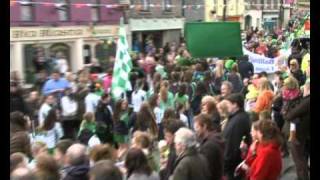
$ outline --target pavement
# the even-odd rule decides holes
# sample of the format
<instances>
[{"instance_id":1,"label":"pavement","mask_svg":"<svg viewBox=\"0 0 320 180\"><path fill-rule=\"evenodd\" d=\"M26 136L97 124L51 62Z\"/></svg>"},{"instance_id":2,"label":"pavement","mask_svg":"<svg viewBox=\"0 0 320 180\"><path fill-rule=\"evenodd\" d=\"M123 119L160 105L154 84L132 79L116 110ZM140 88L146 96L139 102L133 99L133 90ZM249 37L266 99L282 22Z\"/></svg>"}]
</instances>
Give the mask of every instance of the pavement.
<instances>
[{"instance_id":1,"label":"pavement","mask_svg":"<svg viewBox=\"0 0 320 180\"><path fill-rule=\"evenodd\" d=\"M282 166L283 164L282 172L280 178L280 180L296 180L297 176L296 175L296 170L295 165L291 156L291 155L288 156L282 159Z\"/></svg>"}]
</instances>

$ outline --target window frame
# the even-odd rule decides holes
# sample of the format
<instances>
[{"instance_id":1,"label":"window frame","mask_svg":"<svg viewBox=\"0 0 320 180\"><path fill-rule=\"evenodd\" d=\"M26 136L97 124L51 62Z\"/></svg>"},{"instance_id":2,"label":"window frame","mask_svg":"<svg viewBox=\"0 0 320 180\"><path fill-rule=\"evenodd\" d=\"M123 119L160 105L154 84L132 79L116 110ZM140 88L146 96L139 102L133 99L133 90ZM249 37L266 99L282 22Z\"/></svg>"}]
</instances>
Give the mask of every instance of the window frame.
<instances>
[{"instance_id":1,"label":"window frame","mask_svg":"<svg viewBox=\"0 0 320 180\"><path fill-rule=\"evenodd\" d=\"M55 0L57 4L58 3L61 3L64 4L60 7L58 7L56 8L59 20L59 22L66 22L70 21L71 17L71 13L70 2L69 0ZM66 16L65 20L62 20L61 15L62 12L64 12ZM64 2L61 2L62 1Z\"/></svg>"},{"instance_id":2,"label":"window frame","mask_svg":"<svg viewBox=\"0 0 320 180\"><path fill-rule=\"evenodd\" d=\"M144 12L150 12L150 0L141 0L141 7L142 5L141 11Z\"/></svg>"},{"instance_id":3,"label":"window frame","mask_svg":"<svg viewBox=\"0 0 320 180\"><path fill-rule=\"evenodd\" d=\"M95 5L91 5L90 9L91 19L92 22L100 22L101 20L101 13L100 15L101 10L100 6L99 6L101 2L99 1L101 0L94 0L93 4ZM95 10L96 18L98 19L94 20L93 17L93 10Z\"/></svg>"},{"instance_id":4,"label":"window frame","mask_svg":"<svg viewBox=\"0 0 320 180\"><path fill-rule=\"evenodd\" d=\"M26 4L20 4L20 11L21 9L20 13L21 11L20 16L20 20L23 22L32 22L34 19L34 5L32 4L33 0L24 0L22 1L28 3ZM30 16L29 17L31 18L27 19L22 18L24 17L28 17L26 16L24 16L22 12L24 8L28 8L30 12Z\"/></svg>"},{"instance_id":5,"label":"window frame","mask_svg":"<svg viewBox=\"0 0 320 180\"><path fill-rule=\"evenodd\" d=\"M163 11L168 12L172 12L172 0L163 0Z\"/></svg>"}]
</instances>

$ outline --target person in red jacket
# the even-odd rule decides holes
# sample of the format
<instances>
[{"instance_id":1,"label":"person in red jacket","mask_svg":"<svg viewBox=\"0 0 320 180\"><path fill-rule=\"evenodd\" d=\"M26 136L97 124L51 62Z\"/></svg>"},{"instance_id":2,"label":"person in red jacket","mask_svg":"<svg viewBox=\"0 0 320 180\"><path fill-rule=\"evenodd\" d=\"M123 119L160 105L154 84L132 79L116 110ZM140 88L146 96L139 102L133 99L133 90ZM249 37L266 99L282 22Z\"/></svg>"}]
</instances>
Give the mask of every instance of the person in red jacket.
<instances>
[{"instance_id":1,"label":"person in red jacket","mask_svg":"<svg viewBox=\"0 0 320 180\"><path fill-rule=\"evenodd\" d=\"M281 142L280 141L280 132L277 126L273 121L269 120L262 120L256 122L258 131L257 130L257 135L259 143L256 152L256 156L251 165L250 166L249 174L250 180L277 180L279 179L282 167L282 162L280 146Z\"/></svg>"},{"instance_id":2,"label":"person in red jacket","mask_svg":"<svg viewBox=\"0 0 320 180\"><path fill-rule=\"evenodd\" d=\"M246 159L236 168L236 173L241 173L241 171L246 171L246 176L248 180L277 180L279 179L282 167L282 161L280 147L281 141L280 137L280 132L277 126L273 121L269 120L260 120L252 124L252 130L251 134L257 138L251 145L248 153Z\"/></svg>"}]
</instances>

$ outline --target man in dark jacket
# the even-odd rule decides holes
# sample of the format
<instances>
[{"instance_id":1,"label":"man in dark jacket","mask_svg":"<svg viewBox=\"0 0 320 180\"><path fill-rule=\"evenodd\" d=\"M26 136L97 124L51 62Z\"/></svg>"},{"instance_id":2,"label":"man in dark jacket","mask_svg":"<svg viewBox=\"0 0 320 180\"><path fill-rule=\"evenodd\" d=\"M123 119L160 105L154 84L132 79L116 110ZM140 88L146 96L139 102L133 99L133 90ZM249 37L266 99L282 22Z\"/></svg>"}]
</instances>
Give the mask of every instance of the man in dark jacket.
<instances>
[{"instance_id":1,"label":"man in dark jacket","mask_svg":"<svg viewBox=\"0 0 320 180\"><path fill-rule=\"evenodd\" d=\"M27 114L29 112L23 97L21 91L16 83L11 83L10 88L10 112L19 111L25 114Z\"/></svg>"},{"instance_id":2,"label":"man in dark jacket","mask_svg":"<svg viewBox=\"0 0 320 180\"><path fill-rule=\"evenodd\" d=\"M175 162L175 166L174 171L172 176L172 180L208 180L212 179L211 176L208 165L208 162L202 154L198 153L196 146L197 143L195 134L189 129L185 128L181 128L175 133L175 137L174 139L176 152L178 156Z\"/></svg>"},{"instance_id":3,"label":"man in dark jacket","mask_svg":"<svg viewBox=\"0 0 320 180\"><path fill-rule=\"evenodd\" d=\"M244 99L242 95L238 93L229 95L225 99L228 104L229 119L226 125L222 135L226 142L224 154L224 174L227 176L228 180L237 180L241 177L234 177L234 171L237 165L242 162L241 156L240 145L241 141L244 136L246 137L246 143L251 144L251 138L250 134L251 124L248 114L244 110Z\"/></svg>"},{"instance_id":4,"label":"man in dark jacket","mask_svg":"<svg viewBox=\"0 0 320 180\"><path fill-rule=\"evenodd\" d=\"M174 135L176 131L182 127L184 127L184 123L182 121L178 120L172 120L174 121L170 121L164 125L164 133L165 139L167 143L169 146L169 151L168 160L165 168L159 172L161 180L168 180L171 175L172 175L174 168L174 164L176 160L177 156L175 149L174 140Z\"/></svg>"},{"instance_id":5,"label":"man in dark jacket","mask_svg":"<svg viewBox=\"0 0 320 180\"><path fill-rule=\"evenodd\" d=\"M214 127L214 126L209 116L205 114L200 114L194 118L194 126L198 139L199 144L200 142L200 153L203 154L208 161L210 171L212 176L212 180L221 180L223 173L223 160L224 142L222 138L218 132L218 127Z\"/></svg>"},{"instance_id":6,"label":"man in dark jacket","mask_svg":"<svg viewBox=\"0 0 320 180\"><path fill-rule=\"evenodd\" d=\"M295 123L296 125L296 139L293 139L295 140L289 142L290 150L297 169L297 176L299 180L309 179L308 168L308 157L305 156L306 152L305 146L308 140L309 142L310 140L310 82L307 82L304 86L303 98L302 99L299 104L296 105L293 109L289 110L287 114L284 117L284 119ZM298 122L294 121L298 120Z\"/></svg>"},{"instance_id":7,"label":"man in dark jacket","mask_svg":"<svg viewBox=\"0 0 320 180\"><path fill-rule=\"evenodd\" d=\"M252 63L248 61L248 57L247 55L242 58L244 59L240 59L238 63L238 67L240 75L241 75L242 79L246 78L250 79L250 78L254 73L254 67Z\"/></svg>"},{"instance_id":8,"label":"man in dark jacket","mask_svg":"<svg viewBox=\"0 0 320 180\"><path fill-rule=\"evenodd\" d=\"M88 158L86 154L86 148L84 145L80 144L75 144L71 146L70 146L67 151L65 157L65 167L62 171L62 180L88 180L88 172L90 168Z\"/></svg>"}]
</instances>

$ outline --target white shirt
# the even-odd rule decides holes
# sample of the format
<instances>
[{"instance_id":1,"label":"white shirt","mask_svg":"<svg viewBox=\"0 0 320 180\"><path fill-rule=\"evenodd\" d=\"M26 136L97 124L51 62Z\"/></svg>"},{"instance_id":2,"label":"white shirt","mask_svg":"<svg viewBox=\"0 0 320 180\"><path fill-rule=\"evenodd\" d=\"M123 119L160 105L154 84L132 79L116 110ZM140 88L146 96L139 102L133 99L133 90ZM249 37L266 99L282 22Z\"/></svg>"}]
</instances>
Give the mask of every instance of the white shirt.
<instances>
[{"instance_id":1,"label":"white shirt","mask_svg":"<svg viewBox=\"0 0 320 180\"><path fill-rule=\"evenodd\" d=\"M159 124L160 124L164 114L164 111L158 107L155 107L154 110L153 110L156 117L156 123Z\"/></svg>"},{"instance_id":2,"label":"white shirt","mask_svg":"<svg viewBox=\"0 0 320 180\"><path fill-rule=\"evenodd\" d=\"M60 138L62 138L64 134L63 130L60 123L55 123L55 127L50 130L38 134L33 138L32 143L37 142L42 142L46 144L49 149L54 148L58 142Z\"/></svg>"},{"instance_id":3,"label":"white shirt","mask_svg":"<svg viewBox=\"0 0 320 180\"><path fill-rule=\"evenodd\" d=\"M144 100L145 101L147 99L146 96L146 91L139 89L140 90L136 91L133 92L131 98L132 96L132 100L133 110L134 112L138 112L140 109L140 107Z\"/></svg>"},{"instance_id":4,"label":"white shirt","mask_svg":"<svg viewBox=\"0 0 320 180\"><path fill-rule=\"evenodd\" d=\"M76 115L78 107L78 103L75 101L71 100L68 96L65 96L61 98L61 104L62 112L62 116L71 116Z\"/></svg>"},{"instance_id":5,"label":"white shirt","mask_svg":"<svg viewBox=\"0 0 320 180\"><path fill-rule=\"evenodd\" d=\"M67 72L68 68L68 64L66 60L67 59L58 59L57 62L57 67L60 72L60 73L65 74Z\"/></svg>"},{"instance_id":6,"label":"white shirt","mask_svg":"<svg viewBox=\"0 0 320 180\"><path fill-rule=\"evenodd\" d=\"M85 98L85 102L86 112L90 112L95 113L96 109L97 106L100 99L100 96L97 95L93 93L89 93Z\"/></svg>"},{"instance_id":7,"label":"white shirt","mask_svg":"<svg viewBox=\"0 0 320 180\"><path fill-rule=\"evenodd\" d=\"M43 124L46 117L47 117L48 113L51 109L52 107L50 106L46 103L44 103L40 108L40 109L38 113L38 117L39 127L42 127Z\"/></svg>"},{"instance_id":8,"label":"white shirt","mask_svg":"<svg viewBox=\"0 0 320 180\"><path fill-rule=\"evenodd\" d=\"M183 122L185 123L186 127L188 127L188 119L186 115L182 113L180 113L179 119Z\"/></svg>"}]
</instances>

